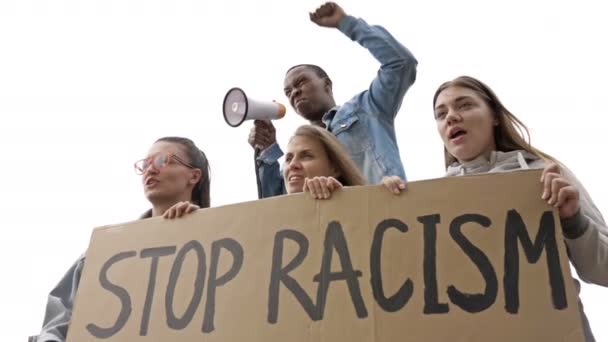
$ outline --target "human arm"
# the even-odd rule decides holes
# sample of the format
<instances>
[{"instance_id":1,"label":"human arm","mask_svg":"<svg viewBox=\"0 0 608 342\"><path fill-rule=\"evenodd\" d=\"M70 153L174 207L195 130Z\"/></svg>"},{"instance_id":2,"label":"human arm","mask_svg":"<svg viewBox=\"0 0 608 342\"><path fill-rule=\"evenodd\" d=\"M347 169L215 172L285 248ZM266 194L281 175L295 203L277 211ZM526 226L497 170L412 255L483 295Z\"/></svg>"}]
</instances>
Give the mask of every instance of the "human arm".
<instances>
[{"instance_id":1,"label":"human arm","mask_svg":"<svg viewBox=\"0 0 608 342\"><path fill-rule=\"evenodd\" d=\"M608 228L601 213L582 184L572 172L564 166L553 163L545 167L541 180L543 184L543 199L547 200L548 204L556 206L559 211L563 232L571 260L579 276L585 281L599 285L608 286Z\"/></svg>"},{"instance_id":2,"label":"human arm","mask_svg":"<svg viewBox=\"0 0 608 342\"><path fill-rule=\"evenodd\" d=\"M71 319L74 301L81 275L82 269L84 265L84 256L81 256L70 268L61 280L49 294L47 303L45 316L41 333L35 339L36 342L64 342L67 336L69 324Z\"/></svg>"},{"instance_id":3,"label":"human arm","mask_svg":"<svg viewBox=\"0 0 608 342\"><path fill-rule=\"evenodd\" d=\"M367 24L364 20L347 15L341 7L334 3L328 2L320 7L314 12L310 14L310 19L320 26L337 28L345 35L365 48L379 61L381 65L376 76L367 90L357 95L353 100L359 102L362 107L372 113L380 115L385 118L392 121L397 114L407 91L415 81L417 61L411 52L391 35L383 26L374 26Z\"/></svg>"}]
</instances>

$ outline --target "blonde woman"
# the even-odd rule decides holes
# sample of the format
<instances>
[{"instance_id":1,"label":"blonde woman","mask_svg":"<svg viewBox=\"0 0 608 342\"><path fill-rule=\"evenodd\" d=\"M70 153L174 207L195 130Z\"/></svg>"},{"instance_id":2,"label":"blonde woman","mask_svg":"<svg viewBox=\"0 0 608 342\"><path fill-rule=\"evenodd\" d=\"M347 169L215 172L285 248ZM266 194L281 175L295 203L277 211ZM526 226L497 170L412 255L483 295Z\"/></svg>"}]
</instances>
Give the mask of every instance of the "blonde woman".
<instances>
[{"instance_id":1,"label":"blonde woman","mask_svg":"<svg viewBox=\"0 0 608 342\"><path fill-rule=\"evenodd\" d=\"M310 125L305 125L298 128L290 140L287 149L283 171L284 182L288 194L303 192L309 192L313 198L326 199L331 197L332 192L344 186L351 186L364 185L365 181L363 176L335 136L321 127Z\"/></svg>"}]
</instances>

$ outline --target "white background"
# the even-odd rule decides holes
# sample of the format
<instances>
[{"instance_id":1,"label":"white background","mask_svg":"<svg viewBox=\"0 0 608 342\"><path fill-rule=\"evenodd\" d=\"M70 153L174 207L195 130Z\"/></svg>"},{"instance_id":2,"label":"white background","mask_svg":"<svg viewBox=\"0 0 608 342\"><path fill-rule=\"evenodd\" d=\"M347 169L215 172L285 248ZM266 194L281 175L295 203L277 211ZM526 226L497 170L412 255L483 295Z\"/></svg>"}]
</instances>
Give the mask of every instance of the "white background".
<instances>
[{"instance_id":1,"label":"white background","mask_svg":"<svg viewBox=\"0 0 608 342\"><path fill-rule=\"evenodd\" d=\"M144 156L154 139L171 134L190 137L208 154L212 169L212 206L256 199L251 149L246 142L251 122L236 129L228 127L221 116L221 102L226 91L233 86L242 87L254 98L287 102L281 90L285 69L300 62L322 64L334 81L336 99L340 104L368 86L379 66L369 53L335 30L318 27L308 20L308 13L322 3L308 0L255 1L59 0L54 1L0 0L0 203L2 210L1 275L3 341L21 341L40 330L47 294L73 262L86 249L92 227L135 219L148 208L138 176L133 173L132 162ZM586 186L600 210L608 210L605 155L608 130L605 92L608 76L606 42L608 27L601 1L393 1L342 1L346 12L363 18L370 24L382 24L417 56L419 63L417 80L406 96L396 123L402 158L410 181L443 176L442 146L435 129L432 111L432 96L439 83L463 74L479 77L496 91L508 108L530 127L533 144L565 162ZM584 284L581 295L598 341L608 341L605 313L608 306L608 289ZM283 145L296 127L305 122L289 109L286 119L277 122L278 138Z\"/></svg>"}]
</instances>

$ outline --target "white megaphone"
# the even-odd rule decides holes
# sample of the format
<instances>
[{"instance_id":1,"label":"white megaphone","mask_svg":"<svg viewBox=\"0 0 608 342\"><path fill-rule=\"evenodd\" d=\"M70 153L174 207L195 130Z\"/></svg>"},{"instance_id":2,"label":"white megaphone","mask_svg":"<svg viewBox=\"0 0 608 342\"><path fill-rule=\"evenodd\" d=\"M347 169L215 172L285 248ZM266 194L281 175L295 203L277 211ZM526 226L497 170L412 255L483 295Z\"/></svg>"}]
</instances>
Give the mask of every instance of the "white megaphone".
<instances>
[{"instance_id":1,"label":"white megaphone","mask_svg":"<svg viewBox=\"0 0 608 342\"><path fill-rule=\"evenodd\" d=\"M276 102L266 102L256 101L247 97L245 93L242 89L236 87L229 90L226 95L223 102L223 115L226 122L233 127L237 127L242 124L245 120L253 120L257 119L264 120L275 120L284 117L286 110L285 106Z\"/></svg>"}]
</instances>

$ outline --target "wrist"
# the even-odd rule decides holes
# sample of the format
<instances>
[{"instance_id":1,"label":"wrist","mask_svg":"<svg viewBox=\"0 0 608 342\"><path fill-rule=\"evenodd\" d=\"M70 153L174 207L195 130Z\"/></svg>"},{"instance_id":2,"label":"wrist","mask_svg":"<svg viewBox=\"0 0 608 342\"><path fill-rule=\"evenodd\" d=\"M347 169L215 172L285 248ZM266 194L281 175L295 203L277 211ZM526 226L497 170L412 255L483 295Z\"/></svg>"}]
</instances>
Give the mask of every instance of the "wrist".
<instances>
[{"instance_id":1,"label":"wrist","mask_svg":"<svg viewBox=\"0 0 608 342\"><path fill-rule=\"evenodd\" d=\"M589 219L585 216L584 216L579 207L577 212L572 216L568 218L564 218L560 219L563 233L565 238L571 239L575 239L583 235L586 231L589 225Z\"/></svg>"}]
</instances>

